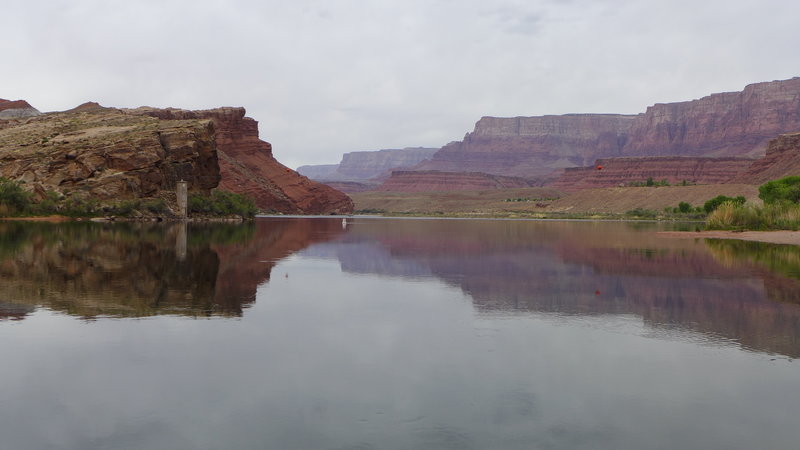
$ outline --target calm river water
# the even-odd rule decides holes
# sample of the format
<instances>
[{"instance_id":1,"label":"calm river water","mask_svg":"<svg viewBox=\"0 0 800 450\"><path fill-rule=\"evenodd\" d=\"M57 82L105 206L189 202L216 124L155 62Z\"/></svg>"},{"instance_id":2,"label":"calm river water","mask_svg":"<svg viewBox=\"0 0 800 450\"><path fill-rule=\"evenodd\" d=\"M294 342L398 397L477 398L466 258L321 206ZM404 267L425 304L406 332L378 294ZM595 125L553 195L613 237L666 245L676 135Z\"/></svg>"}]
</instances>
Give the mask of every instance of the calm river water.
<instances>
[{"instance_id":1,"label":"calm river water","mask_svg":"<svg viewBox=\"0 0 800 450\"><path fill-rule=\"evenodd\" d=\"M350 218L346 228L340 218L260 218L254 224L200 226L78 223L56 224L0 222L0 449L796 449L800 444L800 262L800 248L733 241L663 238L654 224L488 220L441 220Z\"/></svg>"}]
</instances>

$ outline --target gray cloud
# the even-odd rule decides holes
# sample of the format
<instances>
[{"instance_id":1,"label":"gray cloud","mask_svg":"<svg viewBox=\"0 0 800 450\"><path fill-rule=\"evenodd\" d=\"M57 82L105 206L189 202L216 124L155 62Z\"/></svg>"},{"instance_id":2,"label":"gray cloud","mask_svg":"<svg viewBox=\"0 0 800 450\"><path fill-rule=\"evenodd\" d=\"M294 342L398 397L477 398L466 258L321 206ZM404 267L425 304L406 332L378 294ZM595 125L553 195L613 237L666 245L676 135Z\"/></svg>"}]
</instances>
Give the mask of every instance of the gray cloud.
<instances>
[{"instance_id":1,"label":"gray cloud","mask_svg":"<svg viewBox=\"0 0 800 450\"><path fill-rule=\"evenodd\" d=\"M63 110L92 99L108 106L172 106L198 109L240 104L261 123L262 137L273 143L277 158L288 165L337 162L343 152L409 146L439 146L462 137L482 115L512 116L577 112L641 112L649 103L690 100L714 92L739 90L747 83L800 76L798 4L784 1L687 1L659 2L654 0L556 1L415 0L397 1L202 1L167 0L134 2L99 0L59 1L8 1L1 16L3 68L0 72L0 97L24 98L41 110Z\"/></svg>"}]
</instances>

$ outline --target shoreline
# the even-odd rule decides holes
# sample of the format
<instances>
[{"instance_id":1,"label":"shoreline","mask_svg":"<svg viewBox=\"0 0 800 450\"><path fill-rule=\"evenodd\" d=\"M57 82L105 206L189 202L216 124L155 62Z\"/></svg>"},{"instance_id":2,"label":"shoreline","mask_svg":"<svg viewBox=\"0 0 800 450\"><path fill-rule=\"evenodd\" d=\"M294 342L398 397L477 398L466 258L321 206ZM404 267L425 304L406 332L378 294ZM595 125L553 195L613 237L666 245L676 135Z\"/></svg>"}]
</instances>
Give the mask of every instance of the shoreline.
<instances>
[{"instance_id":1,"label":"shoreline","mask_svg":"<svg viewBox=\"0 0 800 450\"><path fill-rule=\"evenodd\" d=\"M775 231L697 231L693 232L689 231L661 231L655 233L661 236L673 238L681 238L685 239L689 238L696 239L700 238L709 239L732 239L750 241L774 244L791 245L800 246L800 231L780 230Z\"/></svg>"}]
</instances>

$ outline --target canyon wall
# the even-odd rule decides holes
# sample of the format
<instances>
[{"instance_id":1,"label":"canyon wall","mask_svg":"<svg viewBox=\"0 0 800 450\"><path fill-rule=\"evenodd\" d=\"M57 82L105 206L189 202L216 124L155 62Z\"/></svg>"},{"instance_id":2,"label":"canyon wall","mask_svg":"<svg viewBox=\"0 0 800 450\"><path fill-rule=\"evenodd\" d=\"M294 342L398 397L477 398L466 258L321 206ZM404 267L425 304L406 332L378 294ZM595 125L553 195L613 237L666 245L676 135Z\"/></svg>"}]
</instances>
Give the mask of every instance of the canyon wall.
<instances>
[{"instance_id":1,"label":"canyon wall","mask_svg":"<svg viewBox=\"0 0 800 450\"><path fill-rule=\"evenodd\" d=\"M557 189L568 190L620 186L625 186L632 182L643 182L649 178L657 181L666 180L671 184L680 184L684 182L695 184L716 184L728 182L748 169L753 163L753 159L732 157L718 158L667 156L656 156L654 157L634 157L598 159L593 166L568 168L549 186Z\"/></svg>"},{"instance_id":2,"label":"canyon wall","mask_svg":"<svg viewBox=\"0 0 800 450\"><path fill-rule=\"evenodd\" d=\"M653 105L638 119L630 133L630 138L622 152L627 156L683 155L688 156L744 156L757 157L765 155L767 141L783 133L800 131L800 76L788 80L765 82L748 85L740 92L713 94L697 100Z\"/></svg>"},{"instance_id":3,"label":"canyon wall","mask_svg":"<svg viewBox=\"0 0 800 450\"><path fill-rule=\"evenodd\" d=\"M447 144L428 161L415 166L414 170L434 170L454 172L484 172L493 174L531 178L543 177L558 169L589 164L599 157L620 156L628 134L638 116L607 114L570 114L561 116L521 117L509 118L483 117L476 123L474 131L467 134L463 140Z\"/></svg>"},{"instance_id":4,"label":"canyon wall","mask_svg":"<svg viewBox=\"0 0 800 450\"><path fill-rule=\"evenodd\" d=\"M250 196L256 201L256 205L263 211L294 214L319 214L348 213L353 211L353 201L344 194L328 186L310 180L278 162L273 156L271 144L259 139L258 122L245 116L245 109L227 107L209 110L192 111L169 108L165 109L141 108L129 111L136 114L144 114L165 119L207 119L213 122L216 130L215 138L219 157L219 165L222 178L219 187L225 190Z\"/></svg>"},{"instance_id":5,"label":"canyon wall","mask_svg":"<svg viewBox=\"0 0 800 450\"><path fill-rule=\"evenodd\" d=\"M386 149L375 151L362 151L345 153L339 165L320 165L302 166L298 168L298 172L315 180L324 181L364 181L380 177L387 178L392 170L398 170L411 167L430 157L440 149L436 148L409 147L401 149Z\"/></svg>"},{"instance_id":6,"label":"canyon wall","mask_svg":"<svg viewBox=\"0 0 800 450\"><path fill-rule=\"evenodd\" d=\"M391 177L374 190L381 191L409 192L478 190L503 189L533 187L534 183L530 180L517 177L510 177L495 175L479 172L454 172L432 171L393 171Z\"/></svg>"},{"instance_id":7,"label":"canyon wall","mask_svg":"<svg viewBox=\"0 0 800 450\"><path fill-rule=\"evenodd\" d=\"M728 159L732 157L756 158L765 154L767 142L780 134L800 131L800 77L787 80L750 84L740 92L713 94L696 100L652 105L644 113L636 115L592 114L506 118L484 117L477 122L474 129L460 141L447 144L430 159L411 169L421 171L478 172L543 180L566 168L592 165L598 159L621 157L683 156L728 158L712 163L697 161L662 160L653 163L631 160L615 162L615 166L629 165L640 173L647 172L655 178L680 181L684 179L705 183L721 182L727 176L735 176L741 161ZM594 184L607 186L615 183L597 180ZM574 180L578 172L566 172ZM581 169L587 175L590 169ZM561 187L568 178L562 178Z\"/></svg>"}]
</instances>

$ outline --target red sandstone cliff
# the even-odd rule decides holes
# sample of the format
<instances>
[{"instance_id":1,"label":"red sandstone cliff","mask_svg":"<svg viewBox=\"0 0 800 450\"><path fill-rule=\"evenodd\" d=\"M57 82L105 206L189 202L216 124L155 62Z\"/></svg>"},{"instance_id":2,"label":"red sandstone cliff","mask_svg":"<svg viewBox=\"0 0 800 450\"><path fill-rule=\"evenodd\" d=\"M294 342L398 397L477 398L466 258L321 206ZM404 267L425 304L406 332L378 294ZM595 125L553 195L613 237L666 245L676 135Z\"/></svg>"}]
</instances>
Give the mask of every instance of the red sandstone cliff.
<instances>
[{"instance_id":1,"label":"red sandstone cliff","mask_svg":"<svg viewBox=\"0 0 800 450\"><path fill-rule=\"evenodd\" d=\"M281 164L273 157L271 144L259 139L258 132L258 122L246 116L244 108L234 108L229 107L209 110L193 111L168 108L164 109L142 108L132 111L166 119L182 118L209 119L214 122L221 177L220 188L234 192L248 195L255 199L257 205L261 210L293 214L319 214L348 213L353 211L353 201L344 194L328 186L314 182Z\"/></svg>"},{"instance_id":2,"label":"red sandstone cliff","mask_svg":"<svg viewBox=\"0 0 800 450\"><path fill-rule=\"evenodd\" d=\"M447 144L429 160L416 166L414 170L434 170L454 172L483 172L493 174L531 178L542 177L558 169L589 164L599 156L619 156L628 134L637 116L606 114L570 114L561 116L524 117L506 118L484 117L476 123L474 131L467 134L462 141Z\"/></svg>"},{"instance_id":3,"label":"red sandstone cliff","mask_svg":"<svg viewBox=\"0 0 800 450\"><path fill-rule=\"evenodd\" d=\"M767 142L779 134L800 131L800 76L787 80L758 83L746 86L743 91L715 94L696 100L675 103L659 104L648 107L646 113L638 118L630 133L630 138L622 153L628 156L681 155L690 156L764 156Z\"/></svg>"},{"instance_id":4,"label":"red sandstone cliff","mask_svg":"<svg viewBox=\"0 0 800 450\"><path fill-rule=\"evenodd\" d=\"M767 142L779 134L800 131L800 77L787 80L750 84L741 92L715 94L692 101L652 105L645 113L633 116L592 114L505 118L485 117L478 121L473 132L467 134L463 140L446 145L429 160L413 168L420 171L475 172L540 179L568 167L590 166L599 158L602 165L613 165L619 171L592 175L588 181L583 181L591 169L567 170L558 185L563 188L570 182L579 182L586 187L615 185L624 181L632 181L650 176L679 182L684 179L701 183L723 182L728 177L735 177L744 163L729 157L757 157L764 154ZM720 161L663 159L651 161L625 159L612 163L604 158L652 156L723 157ZM633 170L629 175L623 170Z\"/></svg>"}]
</instances>

